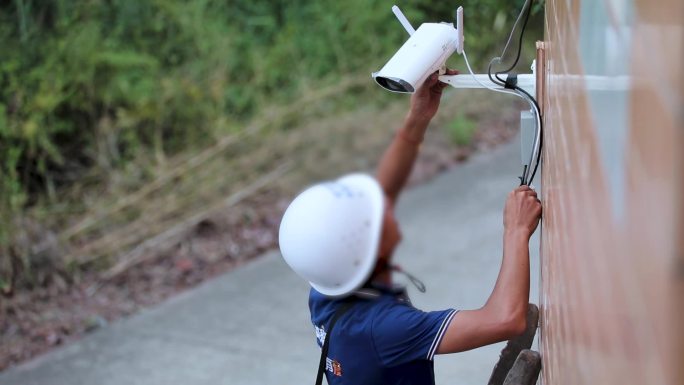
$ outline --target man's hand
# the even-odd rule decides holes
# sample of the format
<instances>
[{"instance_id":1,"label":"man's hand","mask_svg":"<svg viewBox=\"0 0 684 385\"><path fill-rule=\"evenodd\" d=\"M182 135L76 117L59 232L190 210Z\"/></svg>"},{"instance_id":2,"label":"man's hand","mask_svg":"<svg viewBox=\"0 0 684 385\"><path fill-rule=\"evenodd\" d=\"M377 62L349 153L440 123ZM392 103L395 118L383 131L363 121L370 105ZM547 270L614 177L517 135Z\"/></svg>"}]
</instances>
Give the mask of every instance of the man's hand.
<instances>
[{"instance_id":1,"label":"man's hand","mask_svg":"<svg viewBox=\"0 0 684 385\"><path fill-rule=\"evenodd\" d=\"M485 305L481 309L460 311L453 317L437 350L438 354L459 352L506 340L523 333L526 326L526 318L529 295L529 238L538 225L541 213L541 204L535 191L527 186L521 186L509 193L504 212L504 254L500 271L493 291Z\"/></svg>"},{"instance_id":2,"label":"man's hand","mask_svg":"<svg viewBox=\"0 0 684 385\"><path fill-rule=\"evenodd\" d=\"M527 186L520 186L511 192L508 197L505 205L504 214L504 227L506 232L522 232L525 236L530 237L538 225L541 214L541 203L537 197L537 192Z\"/></svg>"},{"instance_id":3,"label":"man's hand","mask_svg":"<svg viewBox=\"0 0 684 385\"><path fill-rule=\"evenodd\" d=\"M448 85L439 81L437 72L429 77L419 89L412 95L410 110L406 117L403 126L399 128L396 136L380 160L377 173L378 180L391 203L395 202L411 171L418 152L419 145L423 140L424 135L430 121L437 112L443 89ZM458 74L457 70L447 70L446 74L451 75Z\"/></svg>"},{"instance_id":4,"label":"man's hand","mask_svg":"<svg viewBox=\"0 0 684 385\"><path fill-rule=\"evenodd\" d=\"M437 71L427 78L423 85L411 96L411 105L409 115L409 119L415 119L415 122L427 124L433 118L437 111L439 106L442 93L448 84L439 81ZM454 75L459 74L457 70L446 69L446 75Z\"/></svg>"}]
</instances>

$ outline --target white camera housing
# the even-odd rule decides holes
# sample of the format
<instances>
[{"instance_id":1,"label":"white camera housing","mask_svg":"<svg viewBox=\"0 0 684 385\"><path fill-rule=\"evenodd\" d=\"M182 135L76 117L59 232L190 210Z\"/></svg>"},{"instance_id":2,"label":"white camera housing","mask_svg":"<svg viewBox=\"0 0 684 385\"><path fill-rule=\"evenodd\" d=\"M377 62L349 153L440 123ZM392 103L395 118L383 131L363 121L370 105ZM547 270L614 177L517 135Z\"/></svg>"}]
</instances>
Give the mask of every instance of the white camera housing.
<instances>
[{"instance_id":1,"label":"white camera housing","mask_svg":"<svg viewBox=\"0 0 684 385\"><path fill-rule=\"evenodd\" d=\"M373 79L382 87L392 92L407 93L412 93L421 86L428 76L437 71L441 74L444 73L446 60L455 52L461 54L463 50L463 30L462 26L463 10L460 6L457 11L456 28L450 23L423 23L415 32L397 6L393 6L393 11L407 31L411 36L381 70L372 74Z\"/></svg>"}]
</instances>

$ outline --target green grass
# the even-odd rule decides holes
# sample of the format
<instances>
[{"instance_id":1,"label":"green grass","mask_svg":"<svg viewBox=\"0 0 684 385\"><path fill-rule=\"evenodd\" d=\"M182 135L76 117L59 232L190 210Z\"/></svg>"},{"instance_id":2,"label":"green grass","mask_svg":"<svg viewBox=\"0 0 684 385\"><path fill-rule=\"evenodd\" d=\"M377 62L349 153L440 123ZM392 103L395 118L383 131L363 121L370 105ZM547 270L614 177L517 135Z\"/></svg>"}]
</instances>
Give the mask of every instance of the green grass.
<instances>
[{"instance_id":1,"label":"green grass","mask_svg":"<svg viewBox=\"0 0 684 385\"><path fill-rule=\"evenodd\" d=\"M474 133L477 127L476 123L471 120L466 116L459 114L451 122L446 125L446 129L450 138L454 144L461 146L465 146L471 143Z\"/></svg>"}]
</instances>

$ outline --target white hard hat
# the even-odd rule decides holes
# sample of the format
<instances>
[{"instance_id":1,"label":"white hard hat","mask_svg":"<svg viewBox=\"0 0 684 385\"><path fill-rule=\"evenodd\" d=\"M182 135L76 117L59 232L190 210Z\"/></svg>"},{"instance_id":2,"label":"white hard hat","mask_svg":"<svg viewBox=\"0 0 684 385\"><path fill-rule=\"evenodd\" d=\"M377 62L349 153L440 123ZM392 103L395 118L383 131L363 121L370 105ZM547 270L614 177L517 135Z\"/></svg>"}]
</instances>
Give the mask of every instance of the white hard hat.
<instances>
[{"instance_id":1,"label":"white hard hat","mask_svg":"<svg viewBox=\"0 0 684 385\"><path fill-rule=\"evenodd\" d=\"M279 237L280 250L286 262L296 273L309 282L314 289L327 296L343 296L352 292L362 286L369 277L375 266L381 233L384 205L383 192L378 182L371 176L364 174L351 174L334 181L318 184L307 189L295 198L286 211L280 224Z\"/></svg>"}]
</instances>

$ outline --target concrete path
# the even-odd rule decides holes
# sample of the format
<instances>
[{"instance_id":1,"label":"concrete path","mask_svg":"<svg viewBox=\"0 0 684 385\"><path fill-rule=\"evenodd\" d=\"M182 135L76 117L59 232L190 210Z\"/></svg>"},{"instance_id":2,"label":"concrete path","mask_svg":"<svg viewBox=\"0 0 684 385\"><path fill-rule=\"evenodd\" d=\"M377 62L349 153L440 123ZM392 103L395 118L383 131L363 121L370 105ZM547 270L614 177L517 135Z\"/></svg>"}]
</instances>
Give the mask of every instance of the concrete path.
<instances>
[{"instance_id":1,"label":"concrete path","mask_svg":"<svg viewBox=\"0 0 684 385\"><path fill-rule=\"evenodd\" d=\"M78 341L0 374L0 384L35 385L128 385L305 384L314 382L319 356L308 314L307 301L308 285L289 270L275 250L237 270L205 283L158 306L116 323ZM492 152L475 156L471 161L403 194L397 213L404 233L404 240L398 251L397 262L425 282L429 291L424 294L411 290L413 304L428 311L450 307L466 309L479 307L484 303L494 285L501 257L502 211L506 194L515 187L519 170L519 140L514 141ZM499 344L469 352L436 357L437 384L485 384L503 345ZM531 243L532 257L532 302L537 302L538 240L536 236Z\"/></svg>"}]
</instances>

